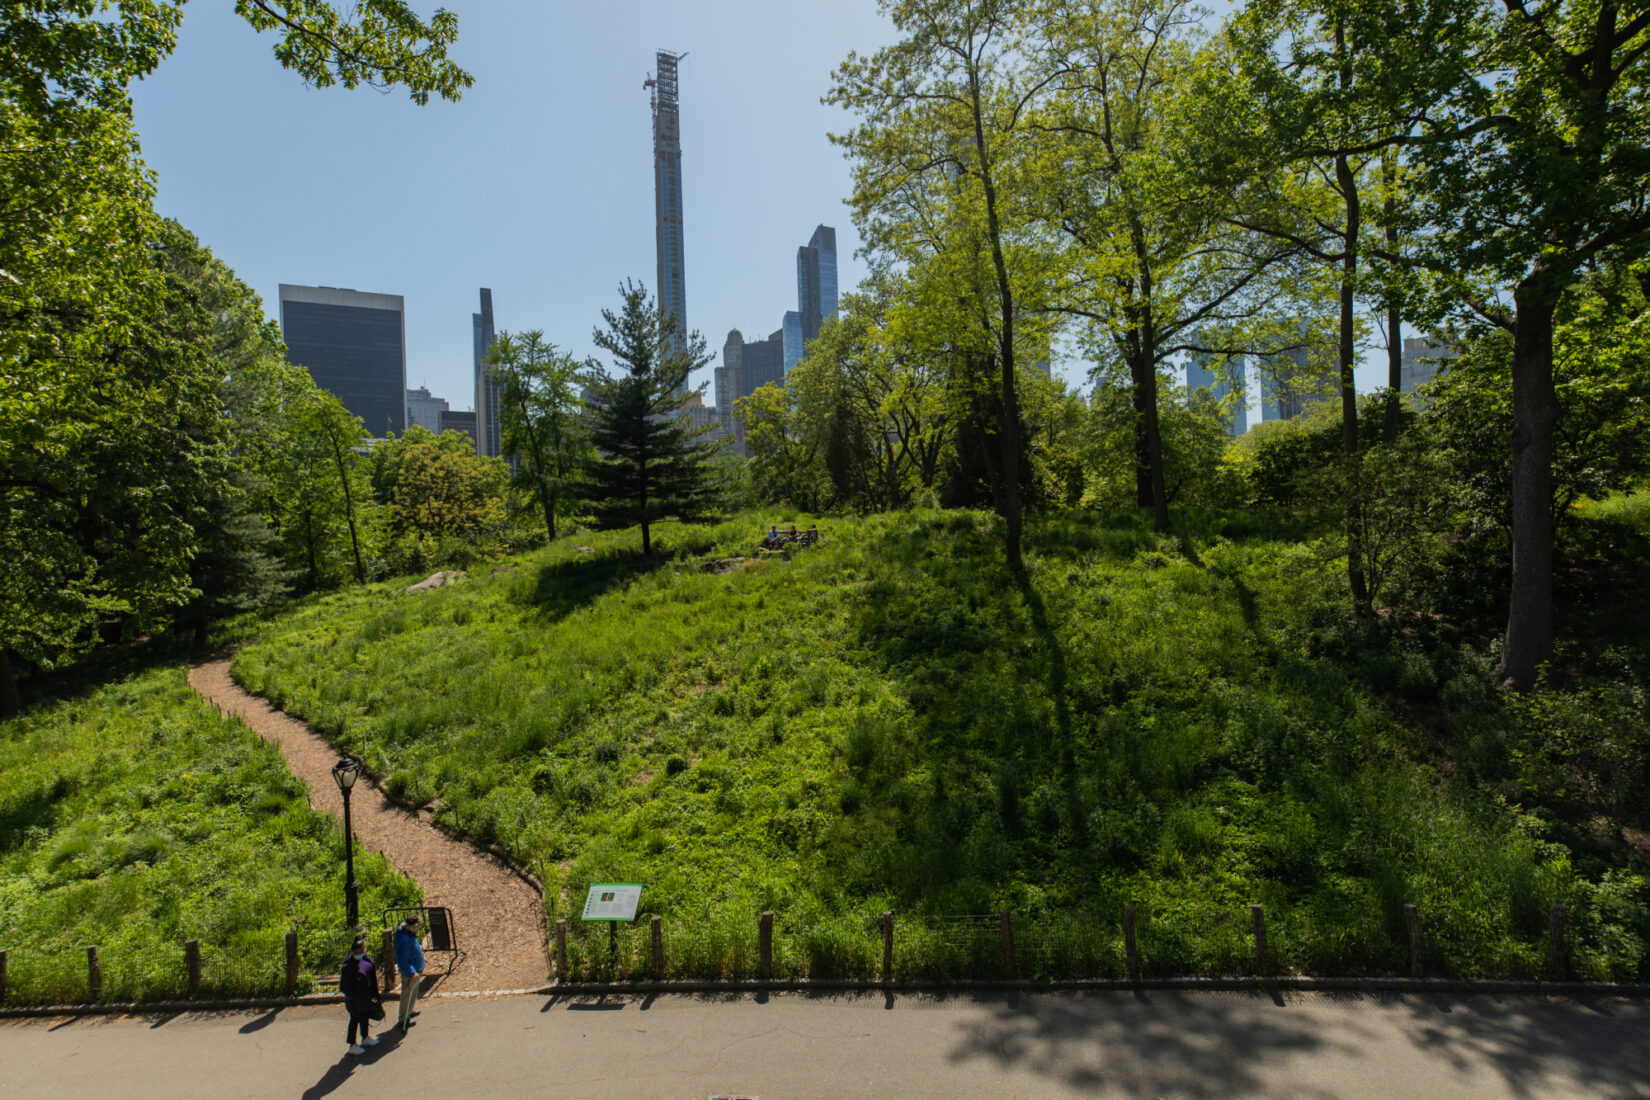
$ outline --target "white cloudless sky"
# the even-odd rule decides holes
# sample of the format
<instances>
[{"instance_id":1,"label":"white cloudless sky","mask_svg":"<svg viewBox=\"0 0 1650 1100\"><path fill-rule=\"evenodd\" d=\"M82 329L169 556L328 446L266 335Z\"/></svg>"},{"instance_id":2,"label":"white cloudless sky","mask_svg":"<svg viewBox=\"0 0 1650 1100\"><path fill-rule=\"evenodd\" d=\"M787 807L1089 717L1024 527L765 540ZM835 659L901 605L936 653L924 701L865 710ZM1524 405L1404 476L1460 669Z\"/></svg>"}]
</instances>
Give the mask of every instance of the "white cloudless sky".
<instances>
[{"instance_id":1,"label":"white cloudless sky","mask_svg":"<svg viewBox=\"0 0 1650 1100\"><path fill-rule=\"evenodd\" d=\"M412 104L403 90L309 88L272 58L273 35L258 35L233 13L231 0L195 0L187 5L178 50L133 91L145 160L158 176L157 210L182 222L262 296L267 314L276 318L280 282L404 295L408 386L425 386L460 410L474 407L471 315L479 309L479 287L492 288L498 329L541 329L558 345L582 357L595 352L589 336L627 276L656 288L650 93L642 87L660 47L687 54L679 69L688 323L718 355L729 329L764 338L796 304L795 254L821 222L837 229L840 288L852 289L865 272L847 207L850 167L826 135L851 125L847 112L820 104L834 70L852 49L868 54L894 37L872 0L689 0L579 4L537 0L442 0L459 17L459 40L450 55L476 78L459 103ZM1360 390L1381 384L1378 365L1359 371ZM1087 368L1072 362L1062 374L1083 385ZM414 6L426 16L437 4L421 0Z\"/></svg>"}]
</instances>

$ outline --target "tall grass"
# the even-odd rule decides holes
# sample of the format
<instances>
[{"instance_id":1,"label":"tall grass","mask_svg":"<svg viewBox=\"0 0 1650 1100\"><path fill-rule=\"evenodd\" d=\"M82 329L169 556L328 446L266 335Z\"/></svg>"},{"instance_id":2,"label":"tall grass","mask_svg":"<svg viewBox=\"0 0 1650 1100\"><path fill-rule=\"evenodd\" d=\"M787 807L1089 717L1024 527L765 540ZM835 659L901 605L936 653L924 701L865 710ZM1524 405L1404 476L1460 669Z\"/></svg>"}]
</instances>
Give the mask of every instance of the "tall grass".
<instances>
[{"instance_id":1,"label":"tall grass","mask_svg":"<svg viewBox=\"0 0 1650 1100\"><path fill-rule=\"evenodd\" d=\"M1650 930L1632 907L1650 899L1642 869L1580 862L1550 820L1523 811L1503 779L1521 717L1494 692L1487 661L1462 647L1346 615L1333 543L1317 541L1310 519L1195 514L1175 537L1157 537L1134 516L1050 515L1029 525L1025 570L1006 570L995 519L977 512L920 511L859 519L822 517L823 546L772 558L753 555L761 530L794 517L759 512L711 529L662 528L656 558L636 557L631 533L576 537L457 585L412 598L385 584L314 601L280 616L235 660L236 677L365 757L398 798L506 851L546 882L550 917L575 915L591 881L645 882L643 910L666 918L671 974L715 978L752 973L756 912L777 913L776 968L793 975L862 975L881 964L876 918L885 907L900 915L896 974L992 977L992 948L941 917L1011 910L1028 937L1022 970L1039 976L1120 974L1120 941L1105 930L1130 902L1139 906L1142 962L1148 973L1248 973L1248 905L1265 905L1279 966L1321 973L1406 970L1404 903L1422 908L1430 968L1460 975L1532 975L1544 966L1543 915L1554 901L1572 907L1572 965L1587 976L1640 977ZM621 953L620 973L652 966L643 947ZM578 967L597 968L601 952L580 940Z\"/></svg>"},{"instance_id":2,"label":"tall grass","mask_svg":"<svg viewBox=\"0 0 1650 1100\"><path fill-rule=\"evenodd\" d=\"M239 722L223 719L188 688L181 667L160 665L84 689L0 724L0 946L9 950L8 1000L14 1003L75 1002L88 999L87 945L100 947L103 1001L141 1001L182 996L187 992L183 941L201 941L203 996L280 992L285 982L285 933L298 929L305 988L312 988L311 973L331 973L348 943L342 925L343 838L330 818L312 810L278 753ZM416 888L378 855L358 850L356 863L364 913L416 901Z\"/></svg>"}]
</instances>

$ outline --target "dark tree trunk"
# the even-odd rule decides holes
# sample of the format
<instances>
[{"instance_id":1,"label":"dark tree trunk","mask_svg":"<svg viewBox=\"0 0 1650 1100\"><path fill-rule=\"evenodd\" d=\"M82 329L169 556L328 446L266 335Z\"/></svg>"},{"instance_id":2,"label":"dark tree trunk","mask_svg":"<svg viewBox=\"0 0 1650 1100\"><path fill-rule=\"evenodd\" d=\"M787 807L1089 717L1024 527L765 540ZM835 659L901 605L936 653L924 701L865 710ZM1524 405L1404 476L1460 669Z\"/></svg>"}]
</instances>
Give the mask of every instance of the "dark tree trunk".
<instances>
[{"instance_id":1,"label":"dark tree trunk","mask_svg":"<svg viewBox=\"0 0 1650 1100\"><path fill-rule=\"evenodd\" d=\"M1346 470L1345 527L1347 539L1347 573L1354 611L1361 616L1371 615L1373 611L1364 565L1364 534L1358 469L1357 397L1355 387L1355 308L1354 295L1358 264L1358 241L1361 228L1361 207L1357 180L1345 154L1335 156L1337 188L1343 197L1345 222L1340 292L1339 341L1339 378L1342 412L1343 459ZM1345 60L1340 75L1342 89L1350 88L1352 80L1350 61ZM1336 26L1336 45L1343 58L1347 57L1343 31Z\"/></svg>"},{"instance_id":2,"label":"dark tree trunk","mask_svg":"<svg viewBox=\"0 0 1650 1100\"><path fill-rule=\"evenodd\" d=\"M1130 214L1131 243L1139 269L1140 287L1139 364L1135 371L1137 409L1143 406L1149 497L1147 502L1153 510L1155 531L1165 534L1169 529L1163 452L1159 418L1158 384L1153 301L1153 274L1143 226L1140 217Z\"/></svg>"},{"instance_id":3,"label":"dark tree trunk","mask_svg":"<svg viewBox=\"0 0 1650 1100\"><path fill-rule=\"evenodd\" d=\"M1389 443L1397 440L1401 425L1402 356L1401 323L1401 312L1395 295L1387 309L1388 375L1388 398L1384 412L1384 438ZM1397 153L1395 149L1384 152L1382 159L1382 171L1386 194L1384 200L1385 238L1389 255L1396 257L1399 250L1399 238L1396 223L1396 204L1394 193L1396 186L1396 163Z\"/></svg>"},{"instance_id":4,"label":"dark tree trunk","mask_svg":"<svg viewBox=\"0 0 1650 1100\"><path fill-rule=\"evenodd\" d=\"M996 193L983 131L982 110L977 75L971 72L970 77L973 121L981 182L986 204L987 224L1000 304L1000 348L1002 419L1000 435L1002 460L1001 483L1001 504L1006 530L1006 557L1009 566L1018 567L1021 563L1022 522L1019 477L1020 430L1014 360L1014 300L1001 243L1001 230L996 204Z\"/></svg>"},{"instance_id":5,"label":"dark tree trunk","mask_svg":"<svg viewBox=\"0 0 1650 1100\"><path fill-rule=\"evenodd\" d=\"M9 653L4 647L0 647L0 717L7 717L17 714L21 709L21 698Z\"/></svg>"},{"instance_id":6,"label":"dark tree trunk","mask_svg":"<svg viewBox=\"0 0 1650 1100\"><path fill-rule=\"evenodd\" d=\"M1547 272L1540 266L1514 290L1517 312L1513 356L1512 521L1512 576L1507 627L1499 678L1521 692L1534 688L1542 664L1551 660L1554 628L1552 589L1553 539L1552 502L1552 471L1553 436L1559 414L1553 379L1553 321L1557 295L1547 287Z\"/></svg>"}]
</instances>

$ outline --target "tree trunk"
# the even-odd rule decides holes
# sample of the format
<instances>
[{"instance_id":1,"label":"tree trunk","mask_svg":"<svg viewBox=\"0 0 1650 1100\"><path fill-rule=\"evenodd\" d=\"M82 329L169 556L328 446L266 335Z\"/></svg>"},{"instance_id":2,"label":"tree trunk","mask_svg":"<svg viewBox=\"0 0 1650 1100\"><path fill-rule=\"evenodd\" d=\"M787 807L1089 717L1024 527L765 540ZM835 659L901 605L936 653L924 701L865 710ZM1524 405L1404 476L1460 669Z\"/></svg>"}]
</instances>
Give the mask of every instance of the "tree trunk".
<instances>
[{"instance_id":1,"label":"tree trunk","mask_svg":"<svg viewBox=\"0 0 1650 1100\"><path fill-rule=\"evenodd\" d=\"M997 282L1001 317L1000 342L1002 417L1000 437L1002 449L1002 503L1006 532L1006 557L1009 566L1018 567L1021 563L1022 518L1019 485L1019 457L1020 433L1014 359L1014 301L1003 252L994 184L983 129L982 111L977 73L970 72L973 122L982 188L984 193L993 264Z\"/></svg>"},{"instance_id":2,"label":"tree trunk","mask_svg":"<svg viewBox=\"0 0 1650 1100\"><path fill-rule=\"evenodd\" d=\"M1335 157L1337 182L1345 204L1345 247L1340 288L1339 345L1339 379L1342 413L1343 458L1346 469L1345 525L1347 541L1347 573L1354 611L1361 616L1371 615L1373 611L1364 565L1364 533L1360 503L1361 489L1355 466L1358 461L1357 401L1355 386L1355 305L1354 296L1358 259L1357 245L1361 224L1361 211L1356 179L1345 155Z\"/></svg>"},{"instance_id":3,"label":"tree trunk","mask_svg":"<svg viewBox=\"0 0 1650 1100\"><path fill-rule=\"evenodd\" d=\"M1497 676L1520 693L1534 688L1542 664L1551 660L1554 628L1552 589L1553 535L1552 506L1552 451L1558 408L1553 379L1553 319L1557 297L1545 287L1547 271L1539 266L1514 291L1517 313L1513 354L1512 520L1512 578L1504 652Z\"/></svg>"},{"instance_id":4,"label":"tree trunk","mask_svg":"<svg viewBox=\"0 0 1650 1100\"><path fill-rule=\"evenodd\" d=\"M1402 353L1400 309L1395 297L1389 304L1387 315L1388 386L1389 392L1384 415L1384 438L1388 443L1396 441L1401 425ZM1399 240L1396 222L1395 195L1397 150L1389 149L1382 155L1382 170L1385 193L1384 203L1385 237L1388 253L1396 258L1399 250Z\"/></svg>"},{"instance_id":5,"label":"tree trunk","mask_svg":"<svg viewBox=\"0 0 1650 1100\"><path fill-rule=\"evenodd\" d=\"M21 709L21 699L9 653L6 648L0 645L0 717L7 717L17 714Z\"/></svg>"},{"instance_id":6,"label":"tree trunk","mask_svg":"<svg viewBox=\"0 0 1650 1100\"><path fill-rule=\"evenodd\" d=\"M332 436L331 441L346 506L346 516L351 539L355 576L358 584L364 585L365 580L350 482L342 448L336 436Z\"/></svg>"},{"instance_id":7,"label":"tree trunk","mask_svg":"<svg viewBox=\"0 0 1650 1100\"><path fill-rule=\"evenodd\" d=\"M1139 217L1131 213L1130 220L1131 242L1139 269L1140 285L1140 361L1135 380L1144 410L1147 450L1149 501L1154 513L1154 529L1159 533L1167 533L1169 528L1163 452L1159 418L1158 384L1153 301L1154 282L1143 225Z\"/></svg>"}]
</instances>

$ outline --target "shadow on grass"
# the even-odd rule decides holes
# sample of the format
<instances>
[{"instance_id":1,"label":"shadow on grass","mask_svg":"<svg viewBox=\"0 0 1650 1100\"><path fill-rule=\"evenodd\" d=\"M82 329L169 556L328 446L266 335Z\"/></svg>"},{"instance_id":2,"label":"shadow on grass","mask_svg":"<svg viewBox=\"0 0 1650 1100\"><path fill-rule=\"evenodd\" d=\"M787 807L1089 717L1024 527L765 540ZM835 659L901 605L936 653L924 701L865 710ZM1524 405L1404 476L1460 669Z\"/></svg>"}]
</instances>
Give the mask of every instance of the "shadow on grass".
<instances>
[{"instance_id":1,"label":"shadow on grass","mask_svg":"<svg viewBox=\"0 0 1650 1100\"><path fill-rule=\"evenodd\" d=\"M541 566L533 580L531 588L523 597L523 602L534 607L549 621L555 622L592 603L608 592L619 589L668 565L671 559L658 555L644 556L637 550L586 555Z\"/></svg>"}]
</instances>

